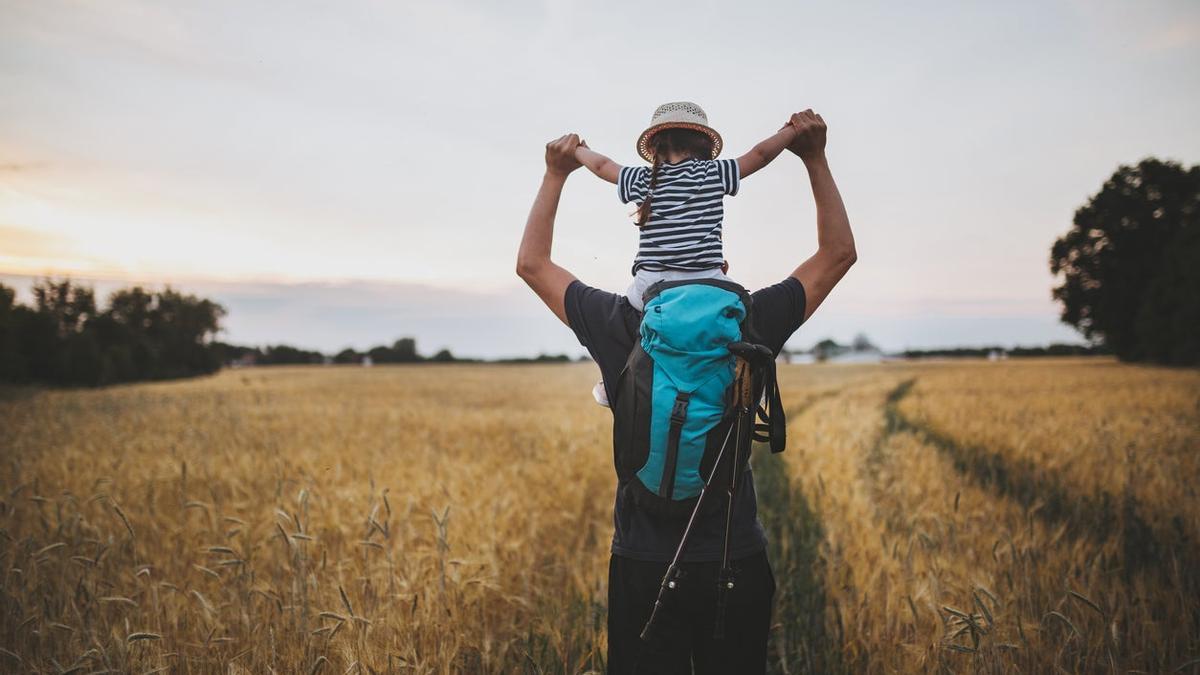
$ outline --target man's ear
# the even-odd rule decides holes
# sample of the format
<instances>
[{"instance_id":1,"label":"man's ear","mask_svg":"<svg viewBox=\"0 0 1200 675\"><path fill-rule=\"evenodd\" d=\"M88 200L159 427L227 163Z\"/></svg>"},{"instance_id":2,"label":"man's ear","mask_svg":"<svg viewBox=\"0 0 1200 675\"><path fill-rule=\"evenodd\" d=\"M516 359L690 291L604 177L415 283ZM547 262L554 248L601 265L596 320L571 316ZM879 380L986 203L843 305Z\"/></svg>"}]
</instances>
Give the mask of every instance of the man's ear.
<instances>
[{"instance_id":1,"label":"man's ear","mask_svg":"<svg viewBox=\"0 0 1200 675\"><path fill-rule=\"evenodd\" d=\"M728 274L729 266L728 260L724 260L722 265L721 268L722 274Z\"/></svg>"}]
</instances>

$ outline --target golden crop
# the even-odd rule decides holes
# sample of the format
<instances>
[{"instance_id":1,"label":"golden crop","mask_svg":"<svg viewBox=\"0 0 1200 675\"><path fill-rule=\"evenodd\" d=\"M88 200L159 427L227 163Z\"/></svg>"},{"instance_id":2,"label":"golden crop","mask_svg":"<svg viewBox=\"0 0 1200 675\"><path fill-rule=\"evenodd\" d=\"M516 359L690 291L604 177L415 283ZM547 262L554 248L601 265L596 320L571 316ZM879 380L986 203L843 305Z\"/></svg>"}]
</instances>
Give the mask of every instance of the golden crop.
<instances>
[{"instance_id":1,"label":"golden crop","mask_svg":"<svg viewBox=\"0 0 1200 675\"><path fill-rule=\"evenodd\" d=\"M589 366L449 366L227 370L214 378L86 391L15 391L0 402L0 671L331 672L578 672L603 671L605 586L613 487L609 413L590 402L596 368ZM779 587L770 658L777 672L1076 671L1196 671L1200 654L1200 574L1195 485L1200 444L1200 374L1087 360L780 367L789 422L789 450L779 457L756 451L755 474Z\"/></svg>"},{"instance_id":2,"label":"golden crop","mask_svg":"<svg viewBox=\"0 0 1200 675\"><path fill-rule=\"evenodd\" d=\"M224 372L211 379L77 392L44 392L4 402L0 422L5 432L0 557L3 568L3 667L53 669L53 664L136 672L167 666L173 672L344 672L349 668L393 672L512 671L531 661L559 670L578 671L603 653L601 596L611 499L607 413L589 400L593 373L583 368L427 367L274 369Z\"/></svg>"}]
</instances>

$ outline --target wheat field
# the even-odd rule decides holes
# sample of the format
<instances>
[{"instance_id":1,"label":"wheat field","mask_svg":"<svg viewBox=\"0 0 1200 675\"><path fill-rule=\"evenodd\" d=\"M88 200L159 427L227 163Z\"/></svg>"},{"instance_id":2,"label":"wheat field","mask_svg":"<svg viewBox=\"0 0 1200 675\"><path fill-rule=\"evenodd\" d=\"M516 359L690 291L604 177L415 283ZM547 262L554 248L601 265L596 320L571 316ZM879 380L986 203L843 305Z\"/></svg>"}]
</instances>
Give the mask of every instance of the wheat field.
<instances>
[{"instance_id":1,"label":"wheat field","mask_svg":"<svg viewBox=\"0 0 1200 675\"><path fill-rule=\"evenodd\" d=\"M609 414L589 399L595 366L577 365L263 368L225 371L211 378L86 391L8 390L0 402L0 672L359 673L579 673L604 671L606 574L613 490ZM1126 365L1098 359L780 366L790 445L782 456L756 451L755 476L779 587L770 650L772 672L1200 672L1200 373Z\"/></svg>"}]
</instances>

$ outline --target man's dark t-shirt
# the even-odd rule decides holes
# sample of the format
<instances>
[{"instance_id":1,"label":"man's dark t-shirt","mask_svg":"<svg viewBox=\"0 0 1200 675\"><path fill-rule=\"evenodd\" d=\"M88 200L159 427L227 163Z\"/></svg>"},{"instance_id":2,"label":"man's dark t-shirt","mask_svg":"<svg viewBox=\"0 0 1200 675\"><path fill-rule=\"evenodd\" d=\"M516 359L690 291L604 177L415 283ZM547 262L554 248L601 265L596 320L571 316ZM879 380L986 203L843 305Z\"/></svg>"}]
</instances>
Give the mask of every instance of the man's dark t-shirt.
<instances>
[{"instance_id":1,"label":"man's dark t-shirt","mask_svg":"<svg viewBox=\"0 0 1200 675\"><path fill-rule=\"evenodd\" d=\"M615 404L614 386L639 335L641 313L632 307L624 296L594 288L575 280L566 289L565 308L569 325L600 368L609 400ZM677 522L663 522L617 498L614 510L614 536L611 550L614 555L642 560L667 562L672 558L682 533ZM796 278L789 277L783 281L752 293L751 315L755 332L776 355L803 321L805 310L805 294L802 284ZM757 518L757 505L752 473L745 471L733 514L730 554L735 559L755 554L765 548L766 540L763 529ZM724 509L698 518L683 560L701 562L721 559L724 534Z\"/></svg>"}]
</instances>

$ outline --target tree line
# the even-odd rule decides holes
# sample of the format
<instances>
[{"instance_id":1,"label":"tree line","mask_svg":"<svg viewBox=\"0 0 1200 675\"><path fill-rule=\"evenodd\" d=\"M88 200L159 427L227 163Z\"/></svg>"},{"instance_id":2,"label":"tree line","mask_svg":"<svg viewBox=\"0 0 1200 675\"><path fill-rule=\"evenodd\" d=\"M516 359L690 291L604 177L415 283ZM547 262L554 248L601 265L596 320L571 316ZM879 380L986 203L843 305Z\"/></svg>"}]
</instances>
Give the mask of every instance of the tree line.
<instances>
[{"instance_id":1,"label":"tree line","mask_svg":"<svg viewBox=\"0 0 1200 675\"><path fill-rule=\"evenodd\" d=\"M113 292L105 309L98 306L93 289L66 280L54 281L47 279L33 284L33 307L17 303L14 290L0 283L0 381L93 386L135 381L185 377L215 372L221 365L220 355L212 348L211 340L218 330L226 309L217 303L168 288L152 292L138 286Z\"/></svg>"},{"instance_id":2,"label":"tree line","mask_svg":"<svg viewBox=\"0 0 1200 675\"><path fill-rule=\"evenodd\" d=\"M906 349L899 354L906 358L952 357L966 357L977 358L998 355L1020 357L1049 356L1087 356L1112 354L1111 350L1102 345L1087 345L1055 343L1046 346L1026 346L1006 347L998 346L928 349Z\"/></svg>"},{"instance_id":3,"label":"tree line","mask_svg":"<svg viewBox=\"0 0 1200 675\"><path fill-rule=\"evenodd\" d=\"M430 356L423 355L417 350L415 338L405 337L397 340L390 346L380 345L363 351L347 348L331 355L318 351L301 349L287 345L278 345L262 347L251 347L215 342L213 346L220 356L222 363L233 366L246 365L356 364L361 365L435 363L487 363L510 364L535 363L562 363L571 361L570 356L563 354L554 355L542 354L535 357L526 357L495 359L464 358L455 356L449 349L443 349Z\"/></svg>"},{"instance_id":4,"label":"tree line","mask_svg":"<svg viewBox=\"0 0 1200 675\"><path fill-rule=\"evenodd\" d=\"M225 366L341 363L345 364L470 363L481 360L458 358L445 348L428 357L418 351L415 338L407 337L362 351L347 348L333 355L283 344L262 347L238 345L215 340L227 311L216 302L168 288L153 292L137 286L112 293L105 308L98 304L93 289L67 279L59 281L47 279L34 282L32 306L17 303L15 290L0 283L0 382L49 384L63 386L98 386L146 380L158 380L210 374ZM501 359L495 363L545 363L570 361L567 355L542 355L532 358Z\"/></svg>"}]
</instances>

